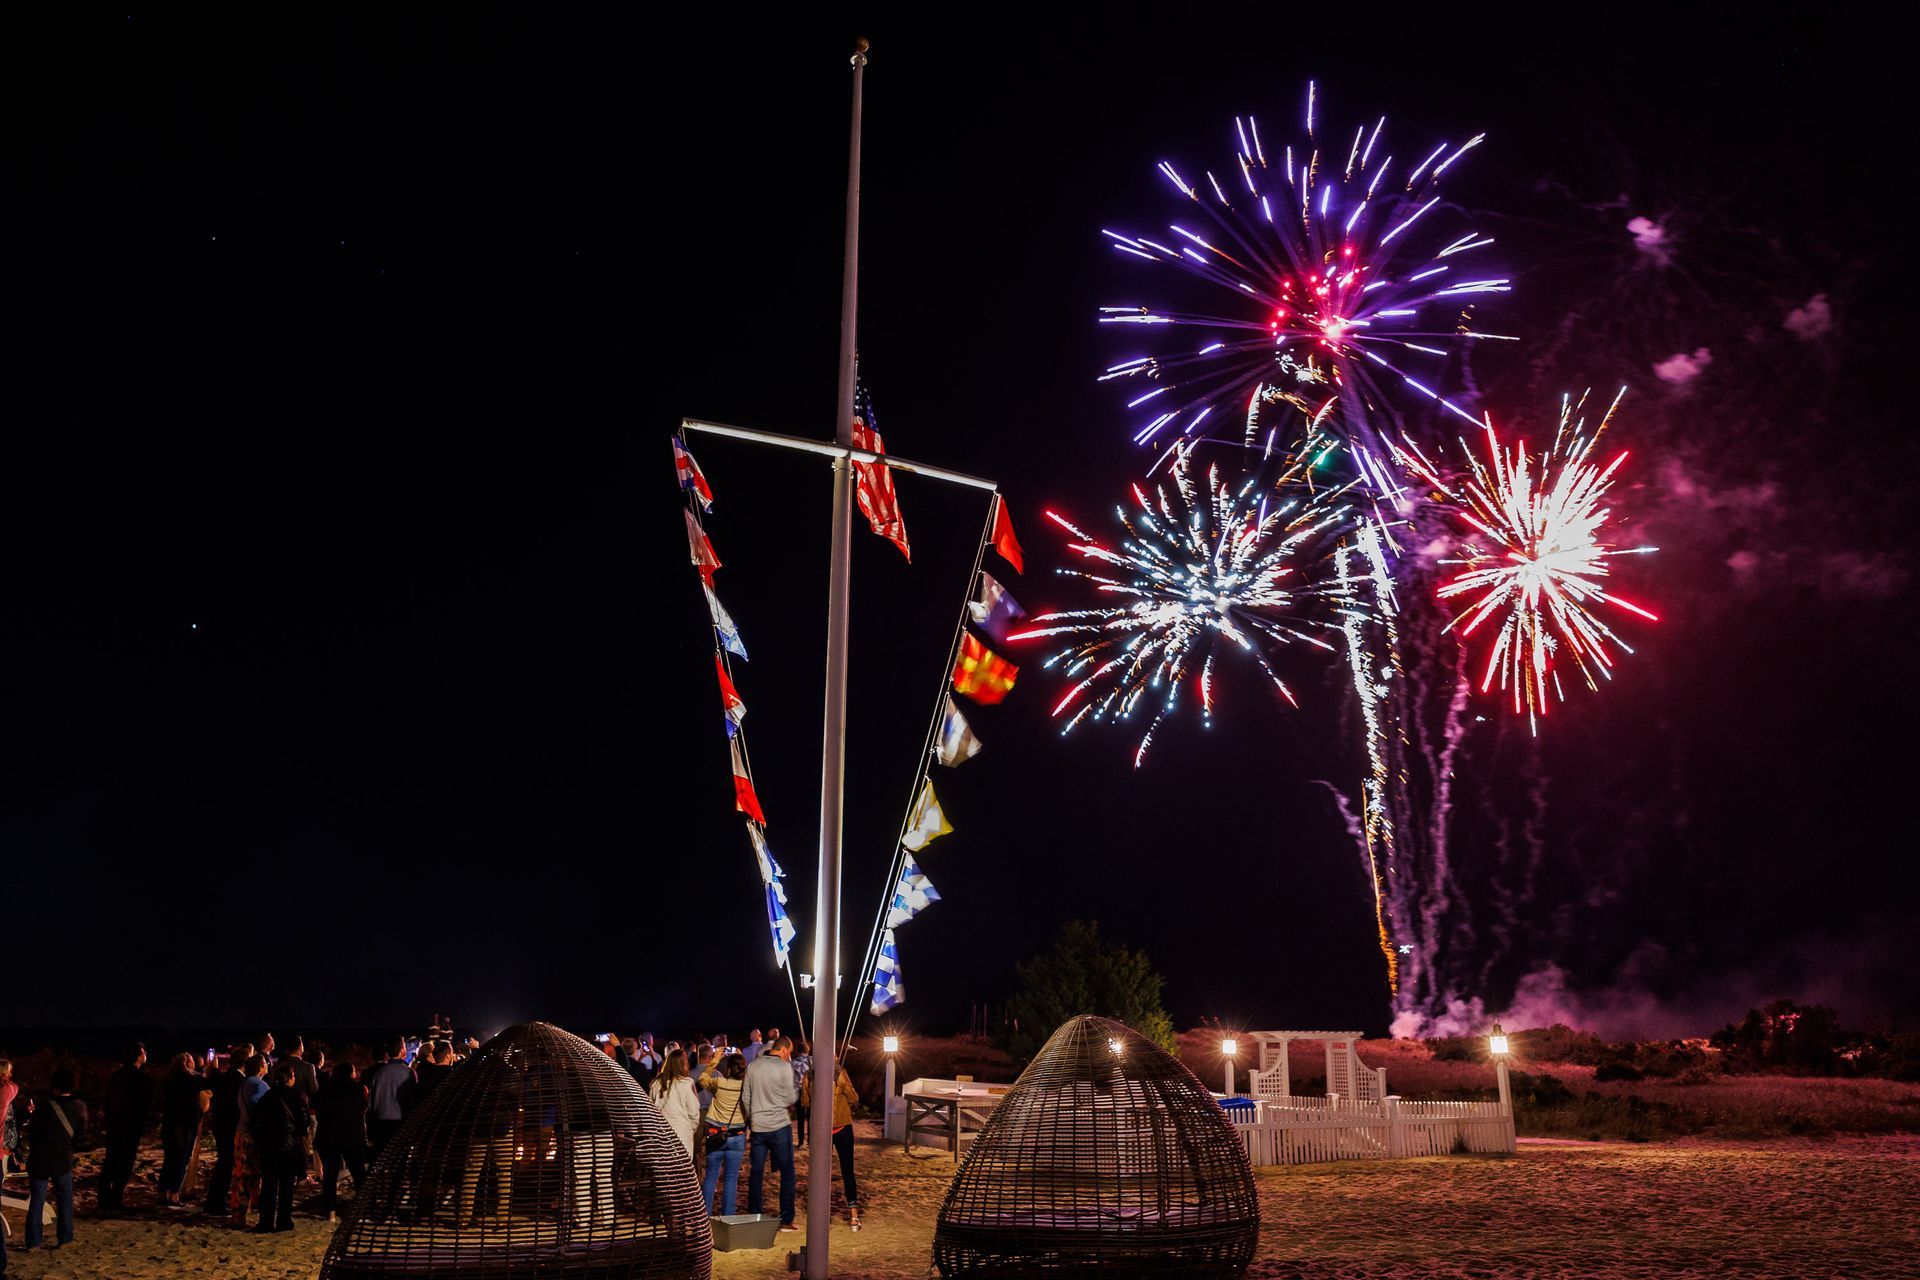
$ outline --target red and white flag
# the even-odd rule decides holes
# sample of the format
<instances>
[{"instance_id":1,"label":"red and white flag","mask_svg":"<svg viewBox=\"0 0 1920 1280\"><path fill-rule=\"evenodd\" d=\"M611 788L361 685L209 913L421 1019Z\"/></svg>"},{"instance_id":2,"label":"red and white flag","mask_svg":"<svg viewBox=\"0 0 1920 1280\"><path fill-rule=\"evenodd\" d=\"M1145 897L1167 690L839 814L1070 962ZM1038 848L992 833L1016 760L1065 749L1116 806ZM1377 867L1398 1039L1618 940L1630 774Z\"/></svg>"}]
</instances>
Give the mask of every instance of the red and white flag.
<instances>
[{"instance_id":1,"label":"red and white flag","mask_svg":"<svg viewBox=\"0 0 1920 1280\"><path fill-rule=\"evenodd\" d=\"M713 499L713 493L697 462L683 444L679 436L674 436L673 443L677 479L680 487L695 494L703 510L710 510Z\"/></svg>"},{"instance_id":2,"label":"red and white flag","mask_svg":"<svg viewBox=\"0 0 1920 1280\"><path fill-rule=\"evenodd\" d=\"M854 461L853 466L856 483L856 495L859 508L869 521L872 531L894 543L910 561L911 555L903 518L898 505L890 470L884 462L868 462ZM852 427L853 446L879 455L885 452L879 433L869 427L863 419L855 417Z\"/></svg>"},{"instance_id":3,"label":"red and white flag","mask_svg":"<svg viewBox=\"0 0 1920 1280\"><path fill-rule=\"evenodd\" d=\"M746 713L746 708L727 672L720 655L716 652L715 663L726 719L726 731L729 738L733 738L740 728Z\"/></svg>"},{"instance_id":4,"label":"red and white flag","mask_svg":"<svg viewBox=\"0 0 1920 1280\"><path fill-rule=\"evenodd\" d=\"M1015 535L1004 497L996 492L994 499L995 506L991 539L996 552L1015 569L1016 573L1023 573L1023 559L1022 550Z\"/></svg>"},{"instance_id":5,"label":"red and white flag","mask_svg":"<svg viewBox=\"0 0 1920 1280\"><path fill-rule=\"evenodd\" d=\"M684 510L692 562L709 588L713 586L713 572L722 566L713 545L691 510Z\"/></svg>"},{"instance_id":6,"label":"red and white flag","mask_svg":"<svg viewBox=\"0 0 1920 1280\"><path fill-rule=\"evenodd\" d=\"M737 738L729 742L736 801L736 809L764 827L766 821L751 780Z\"/></svg>"}]
</instances>

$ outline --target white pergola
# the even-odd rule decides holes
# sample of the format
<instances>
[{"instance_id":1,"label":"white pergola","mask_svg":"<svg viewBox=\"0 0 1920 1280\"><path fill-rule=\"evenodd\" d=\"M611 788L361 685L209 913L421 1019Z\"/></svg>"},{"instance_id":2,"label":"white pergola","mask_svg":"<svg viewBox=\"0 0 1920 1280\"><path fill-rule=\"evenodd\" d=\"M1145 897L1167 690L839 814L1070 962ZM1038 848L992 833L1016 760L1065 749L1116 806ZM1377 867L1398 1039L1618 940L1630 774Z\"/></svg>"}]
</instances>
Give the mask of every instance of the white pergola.
<instances>
[{"instance_id":1,"label":"white pergola","mask_svg":"<svg viewBox=\"0 0 1920 1280\"><path fill-rule=\"evenodd\" d=\"M1249 1093L1258 1098L1291 1098L1290 1045L1296 1041L1320 1042L1324 1048L1326 1067L1326 1093L1354 1102L1378 1102L1386 1097L1384 1068L1368 1068L1357 1056L1357 1043L1364 1037L1357 1031L1272 1030L1244 1032L1242 1037L1259 1045L1258 1067L1251 1073Z\"/></svg>"}]
</instances>

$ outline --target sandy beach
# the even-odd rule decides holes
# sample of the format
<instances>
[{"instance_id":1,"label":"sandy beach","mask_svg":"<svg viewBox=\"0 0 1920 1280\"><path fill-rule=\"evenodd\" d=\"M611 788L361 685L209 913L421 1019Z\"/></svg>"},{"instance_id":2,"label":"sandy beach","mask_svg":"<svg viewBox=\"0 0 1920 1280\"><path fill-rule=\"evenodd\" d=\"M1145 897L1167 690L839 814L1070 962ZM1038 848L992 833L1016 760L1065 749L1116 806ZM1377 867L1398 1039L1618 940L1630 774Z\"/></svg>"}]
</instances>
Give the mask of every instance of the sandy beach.
<instances>
[{"instance_id":1,"label":"sandy beach","mask_svg":"<svg viewBox=\"0 0 1920 1280\"><path fill-rule=\"evenodd\" d=\"M1710 1274L1723 1277L1898 1277L1920 1275L1920 1136L1651 1144L1524 1141L1514 1158L1451 1157L1259 1169L1264 1228L1252 1276L1371 1280L1376 1277L1643 1277ZM85 1190L75 1245L49 1252L14 1252L10 1280L158 1280L204 1276L217 1280L312 1280L333 1228L308 1214L288 1236L256 1237L195 1217L136 1208L123 1218L99 1219ZM954 1168L947 1156L880 1145L870 1129L858 1152L866 1208L863 1231L853 1235L838 1216L833 1231L835 1274L853 1280L920 1280L928 1274L933 1220ZM724 1280L767 1280L786 1275L786 1253L804 1238L793 1234L772 1251L717 1254L713 1273ZM135 1206L151 1203L151 1166L144 1160ZM21 1222L11 1211L18 1246Z\"/></svg>"}]
</instances>

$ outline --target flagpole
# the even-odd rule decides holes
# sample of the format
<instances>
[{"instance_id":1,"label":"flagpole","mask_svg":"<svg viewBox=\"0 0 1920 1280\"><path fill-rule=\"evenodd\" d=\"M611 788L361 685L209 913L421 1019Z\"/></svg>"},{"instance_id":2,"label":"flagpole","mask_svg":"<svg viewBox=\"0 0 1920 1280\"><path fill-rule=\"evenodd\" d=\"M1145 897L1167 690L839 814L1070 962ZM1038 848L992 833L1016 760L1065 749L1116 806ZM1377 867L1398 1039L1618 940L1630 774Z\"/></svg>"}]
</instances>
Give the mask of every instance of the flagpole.
<instances>
[{"instance_id":1,"label":"flagpole","mask_svg":"<svg viewBox=\"0 0 1920 1280\"><path fill-rule=\"evenodd\" d=\"M849 459L840 456L833 461L833 500L823 739L820 840L816 902L815 989L812 1045L827 1052L827 1078L816 1077L811 1101L805 1260L806 1280L827 1280L831 1195L833 1104L836 1091L836 1019L839 982L839 942L851 544L853 501ZM859 39L852 56L853 82L846 209L837 411L834 438L841 447L851 449L855 386L862 89L869 42Z\"/></svg>"}]
</instances>

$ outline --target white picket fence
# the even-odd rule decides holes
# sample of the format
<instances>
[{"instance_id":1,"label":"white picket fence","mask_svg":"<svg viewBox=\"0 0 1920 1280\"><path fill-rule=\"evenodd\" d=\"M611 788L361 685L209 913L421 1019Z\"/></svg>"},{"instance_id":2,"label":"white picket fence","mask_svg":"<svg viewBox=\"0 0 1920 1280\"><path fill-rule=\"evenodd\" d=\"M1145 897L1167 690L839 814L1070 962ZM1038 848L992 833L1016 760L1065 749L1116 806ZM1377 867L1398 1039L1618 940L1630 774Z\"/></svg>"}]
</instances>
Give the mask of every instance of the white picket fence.
<instances>
[{"instance_id":1,"label":"white picket fence","mask_svg":"<svg viewBox=\"0 0 1920 1280\"><path fill-rule=\"evenodd\" d=\"M1227 1110L1253 1165L1300 1164L1349 1159L1378 1159L1452 1154L1461 1151L1482 1154L1511 1154L1515 1148L1513 1120L1498 1102L1407 1101L1391 1096L1377 1102L1352 1102L1333 1095L1321 1098L1258 1099L1255 1108Z\"/></svg>"}]
</instances>

